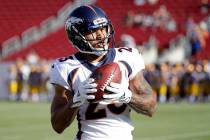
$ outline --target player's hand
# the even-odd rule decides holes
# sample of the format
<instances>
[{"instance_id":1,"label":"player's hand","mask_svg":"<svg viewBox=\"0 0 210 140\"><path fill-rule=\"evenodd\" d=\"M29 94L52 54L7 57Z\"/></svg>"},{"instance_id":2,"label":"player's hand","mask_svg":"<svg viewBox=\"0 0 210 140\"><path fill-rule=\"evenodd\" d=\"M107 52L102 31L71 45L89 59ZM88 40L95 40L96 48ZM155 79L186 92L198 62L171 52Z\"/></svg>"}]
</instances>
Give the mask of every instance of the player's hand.
<instances>
[{"instance_id":1,"label":"player's hand","mask_svg":"<svg viewBox=\"0 0 210 140\"><path fill-rule=\"evenodd\" d=\"M104 94L103 97L105 100L109 101L109 100L114 103L129 103L131 99L132 95L132 93L128 88L124 88L126 87L122 85L123 84L115 83L111 82L106 88L107 91L111 92L111 94Z\"/></svg>"},{"instance_id":2,"label":"player's hand","mask_svg":"<svg viewBox=\"0 0 210 140\"><path fill-rule=\"evenodd\" d=\"M73 105L70 107L78 107L85 103L86 101L87 103L87 100L91 99L95 99L95 95L88 95L88 93L93 93L97 92L97 88L96 90L97 84L93 81L96 81L92 78L90 78L81 83L80 84L75 92L74 96L73 97Z\"/></svg>"}]
</instances>

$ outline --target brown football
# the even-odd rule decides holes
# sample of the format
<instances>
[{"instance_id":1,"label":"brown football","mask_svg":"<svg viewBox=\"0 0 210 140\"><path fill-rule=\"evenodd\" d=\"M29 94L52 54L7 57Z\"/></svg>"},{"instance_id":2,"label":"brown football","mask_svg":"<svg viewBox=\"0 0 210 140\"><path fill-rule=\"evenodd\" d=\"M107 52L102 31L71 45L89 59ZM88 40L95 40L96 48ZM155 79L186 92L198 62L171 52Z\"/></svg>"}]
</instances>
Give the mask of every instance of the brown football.
<instances>
[{"instance_id":1,"label":"brown football","mask_svg":"<svg viewBox=\"0 0 210 140\"><path fill-rule=\"evenodd\" d=\"M103 99L104 92L108 93L109 92L105 91L106 86L109 85L110 82L120 83L121 81L121 72L120 68L118 64L114 62L111 63L103 65L95 70L90 77L95 79L95 81L97 84L97 92L95 93L90 93L94 95L95 95L95 99L91 100L88 101L90 102L98 102Z\"/></svg>"}]
</instances>

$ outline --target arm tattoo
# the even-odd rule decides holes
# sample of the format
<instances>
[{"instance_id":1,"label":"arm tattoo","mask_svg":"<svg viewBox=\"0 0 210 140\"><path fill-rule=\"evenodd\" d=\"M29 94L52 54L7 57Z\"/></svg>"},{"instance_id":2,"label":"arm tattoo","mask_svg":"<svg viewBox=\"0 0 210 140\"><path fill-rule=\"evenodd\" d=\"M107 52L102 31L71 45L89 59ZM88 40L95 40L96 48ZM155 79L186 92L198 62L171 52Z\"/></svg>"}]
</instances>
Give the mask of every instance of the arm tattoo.
<instances>
[{"instance_id":1,"label":"arm tattoo","mask_svg":"<svg viewBox=\"0 0 210 140\"><path fill-rule=\"evenodd\" d=\"M133 82L131 83L132 85L130 87L133 94L132 93L132 98L130 104L129 102L129 106L135 110L136 112L144 114L150 116L155 112L156 106L156 96L151 87L148 83L144 78L142 74L138 74L138 78L135 78Z\"/></svg>"}]
</instances>

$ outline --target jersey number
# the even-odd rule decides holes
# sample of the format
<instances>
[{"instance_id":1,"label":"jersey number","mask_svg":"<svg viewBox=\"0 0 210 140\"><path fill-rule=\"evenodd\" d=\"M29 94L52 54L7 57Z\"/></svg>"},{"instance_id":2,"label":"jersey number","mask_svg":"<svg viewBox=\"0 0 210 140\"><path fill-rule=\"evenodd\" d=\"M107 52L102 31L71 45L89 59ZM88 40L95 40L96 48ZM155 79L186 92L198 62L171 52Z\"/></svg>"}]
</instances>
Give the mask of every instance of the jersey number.
<instances>
[{"instance_id":1,"label":"jersey number","mask_svg":"<svg viewBox=\"0 0 210 140\"><path fill-rule=\"evenodd\" d=\"M122 52L124 50L131 52L132 52L132 48L122 47L121 47L117 50L120 52Z\"/></svg>"},{"instance_id":2,"label":"jersey number","mask_svg":"<svg viewBox=\"0 0 210 140\"><path fill-rule=\"evenodd\" d=\"M106 109L105 108L99 109L97 109L97 107L98 103L92 103L88 106L85 116L87 121L88 120L92 120L96 119L105 118L107 116L106 111ZM106 108L110 109L108 110L114 114L118 115L124 112L127 106L126 104L122 104L121 106L117 106L114 104L110 104L106 106L108 107Z\"/></svg>"},{"instance_id":3,"label":"jersey number","mask_svg":"<svg viewBox=\"0 0 210 140\"><path fill-rule=\"evenodd\" d=\"M90 103L87 109L86 114L85 113L86 120L92 120L96 119L105 118L107 115L106 110L105 108L99 109L97 109L98 103L92 103L91 105ZM114 104L110 104L106 106L111 113L118 115L124 112L127 106L126 104L122 104L121 106L117 106ZM124 50L131 52L132 52L132 48L130 48L122 47L117 50L120 52L122 52Z\"/></svg>"}]
</instances>

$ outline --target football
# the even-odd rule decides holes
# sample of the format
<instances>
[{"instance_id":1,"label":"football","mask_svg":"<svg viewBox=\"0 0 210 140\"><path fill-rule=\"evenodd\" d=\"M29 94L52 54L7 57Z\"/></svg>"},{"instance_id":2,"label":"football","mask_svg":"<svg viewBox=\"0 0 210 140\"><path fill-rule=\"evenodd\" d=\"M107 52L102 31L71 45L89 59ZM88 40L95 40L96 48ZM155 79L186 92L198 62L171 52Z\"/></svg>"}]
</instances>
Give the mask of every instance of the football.
<instances>
[{"instance_id":1,"label":"football","mask_svg":"<svg viewBox=\"0 0 210 140\"><path fill-rule=\"evenodd\" d=\"M121 71L119 65L116 63L113 62L108 64L103 65L95 70L91 76L90 77L95 79L95 81L98 85L97 86L97 92L95 93L90 93L94 95L95 95L95 99L91 100L88 101L90 102L99 102L102 98L103 100L103 96L105 92L108 93L108 91L105 91L106 86L109 85L110 82L120 83L121 81Z\"/></svg>"}]
</instances>

